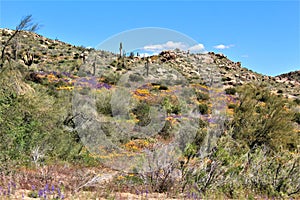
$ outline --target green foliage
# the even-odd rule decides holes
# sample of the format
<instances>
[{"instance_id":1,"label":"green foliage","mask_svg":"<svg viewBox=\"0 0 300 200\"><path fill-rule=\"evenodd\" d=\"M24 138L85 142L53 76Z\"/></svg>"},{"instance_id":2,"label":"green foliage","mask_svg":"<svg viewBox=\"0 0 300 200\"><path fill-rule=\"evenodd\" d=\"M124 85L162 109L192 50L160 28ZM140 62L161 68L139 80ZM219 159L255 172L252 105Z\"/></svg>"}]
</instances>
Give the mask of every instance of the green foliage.
<instances>
[{"instance_id":1,"label":"green foliage","mask_svg":"<svg viewBox=\"0 0 300 200\"><path fill-rule=\"evenodd\" d=\"M279 94L282 94L283 92L284 91L280 89L276 92Z\"/></svg>"},{"instance_id":2,"label":"green foliage","mask_svg":"<svg viewBox=\"0 0 300 200\"><path fill-rule=\"evenodd\" d=\"M228 107L230 109L235 109L236 108L236 104L229 104Z\"/></svg>"},{"instance_id":3,"label":"green foliage","mask_svg":"<svg viewBox=\"0 0 300 200\"><path fill-rule=\"evenodd\" d=\"M181 111L181 107L179 103L180 102L177 102L171 99L171 97L165 97L162 103L164 107L165 111L166 109L167 114L171 114L171 113L175 114L179 114Z\"/></svg>"},{"instance_id":4,"label":"green foliage","mask_svg":"<svg viewBox=\"0 0 300 200\"><path fill-rule=\"evenodd\" d=\"M197 146L194 144L187 144L184 150L184 156L188 159L195 157L196 154L198 149L197 150Z\"/></svg>"},{"instance_id":5,"label":"green foliage","mask_svg":"<svg viewBox=\"0 0 300 200\"><path fill-rule=\"evenodd\" d=\"M140 82L144 80L144 79L141 75L135 74L130 74L129 76L129 80L132 82Z\"/></svg>"},{"instance_id":6,"label":"green foliage","mask_svg":"<svg viewBox=\"0 0 300 200\"><path fill-rule=\"evenodd\" d=\"M173 128L174 128L172 124L169 120L166 120L163 128L162 129L161 131L160 129L159 135L163 137L163 139L168 139L172 137L173 135Z\"/></svg>"},{"instance_id":7,"label":"green foliage","mask_svg":"<svg viewBox=\"0 0 300 200\"><path fill-rule=\"evenodd\" d=\"M202 115L207 114L208 114L208 108L207 104L199 104L199 111Z\"/></svg>"},{"instance_id":8,"label":"green foliage","mask_svg":"<svg viewBox=\"0 0 300 200\"><path fill-rule=\"evenodd\" d=\"M233 130L233 137L237 139L241 142L245 142L251 149L257 146L265 145L274 150L279 150L281 146L286 148L290 144L295 144L296 134L293 130L292 118L292 114L286 107L286 103L285 99L270 94L267 89L251 85L245 85L239 89L240 101L235 110L234 118L232 122Z\"/></svg>"},{"instance_id":9,"label":"green foliage","mask_svg":"<svg viewBox=\"0 0 300 200\"><path fill-rule=\"evenodd\" d=\"M225 90L226 94L231 95L235 95L237 91L236 90L235 88L231 87L230 88L226 88Z\"/></svg>"},{"instance_id":10,"label":"green foliage","mask_svg":"<svg viewBox=\"0 0 300 200\"><path fill-rule=\"evenodd\" d=\"M293 101L298 105L300 105L300 98L297 98Z\"/></svg>"},{"instance_id":11,"label":"green foliage","mask_svg":"<svg viewBox=\"0 0 300 200\"><path fill-rule=\"evenodd\" d=\"M66 92L61 92L54 96L50 96L44 86L40 85L34 85L34 93L33 88L25 90L23 95L17 94L16 88L12 87L10 83L3 76L8 74L0 73L2 86L0 90L0 141L0 169L9 170L9 165L13 165L16 167L20 165L26 165L37 164L43 162L49 162L52 160L67 160L73 162L83 162L84 156L80 154L82 147L76 131L71 131L64 128L63 122L67 112L70 107L70 94ZM29 87L19 78L15 76L18 86ZM10 74L10 78L14 77L17 73L13 71L6 71Z\"/></svg>"},{"instance_id":12,"label":"green foliage","mask_svg":"<svg viewBox=\"0 0 300 200\"><path fill-rule=\"evenodd\" d=\"M104 76L101 78L104 78L103 82L110 84L115 84L119 81L120 75L118 73L114 72L108 72L106 73L105 73L101 76Z\"/></svg>"},{"instance_id":13,"label":"green foliage","mask_svg":"<svg viewBox=\"0 0 300 200\"><path fill-rule=\"evenodd\" d=\"M206 101L204 100L209 100L209 94L201 92L197 92L196 94L197 98L198 101L202 100Z\"/></svg>"},{"instance_id":14,"label":"green foliage","mask_svg":"<svg viewBox=\"0 0 300 200\"><path fill-rule=\"evenodd\" d=\"M168 87L164 85L160 85L158 89L161 90L168 90Z\"/></svg>"},{"instance_id":15,"label":"green foliage","mask_svg":"<svg viewBox=\"0 0 300 200\"><path fill-rule=\"evenodd\" d=\"M293 121L294 121L299 124L300 124L300 113L295 113Z\"/></svg>"},{"instance_id":16,"label":"green foliage","mask_svg":"<svg viewBox=\"0 0 300 200\"><path fill-rule=\"evenodd\" d=\"M110 104L112 94L111 93L111 92L105 89L104 89L97 95L96 108L98 113L105 115L112 116L112 115L111 102Z\"/></svg>"},{"instance_id":17,"label":"green foliage","mask_svg":"<svg viewBox=\"0 0 300 200\"><path fill-rule=\"evenodd\" d=\"M141 126L146 126L151 122L150 113L150 105L148 103L144 102L139 102L137 106L132 110L133 113L139 121L138 120L138 125Z\"/></svg>"}]
</instances>

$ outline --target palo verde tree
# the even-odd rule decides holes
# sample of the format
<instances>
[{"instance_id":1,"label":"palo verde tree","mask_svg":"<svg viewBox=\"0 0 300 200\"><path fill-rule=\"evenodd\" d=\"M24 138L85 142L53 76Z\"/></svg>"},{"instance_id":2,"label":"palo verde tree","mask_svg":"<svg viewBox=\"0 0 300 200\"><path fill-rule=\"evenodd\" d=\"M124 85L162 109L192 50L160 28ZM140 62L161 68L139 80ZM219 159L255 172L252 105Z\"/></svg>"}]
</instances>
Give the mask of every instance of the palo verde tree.
<instances>
[{"instance_id":1,"label":"palo verde tree","mask_svg":"<svg viewBox=\"0 0 300 200\"><path fill-rule=\"evenodd\" d=\"M0 70L3 66L6 58L5 53L5 52L8 46L13 45L15 45L16 44L12 44L13 39L17 37L20 32L25 30L26 31L34 32L38 29L39 25L37 23L33 23L32 20L32 15L28 15L24 17L16 27L15 31L14 32L7 40L4 44L1 51L1 57ZM9 58L8 58L9 60L11 59Z\"/></svg>"},{"instance_id":2,"label":"palo verde tree","mask_svg":"<svg viewBox=\"0 0 300 200\"><path fill-rule=\"evenodd\" d=\"M239 98L239 102L235 110L235 115L232 122L233 132L233 137L241 142L246 143L249 148L254 149L259 146L265 146L274 151L279 150L281 147L286 148L294 148L298 145L295 144L297 136L294 130L293 118L293 114L289 107L287 100L279 96L272 94L263 86L249 85L242 86L238 90Z\"/></svg>"}]
</instances>

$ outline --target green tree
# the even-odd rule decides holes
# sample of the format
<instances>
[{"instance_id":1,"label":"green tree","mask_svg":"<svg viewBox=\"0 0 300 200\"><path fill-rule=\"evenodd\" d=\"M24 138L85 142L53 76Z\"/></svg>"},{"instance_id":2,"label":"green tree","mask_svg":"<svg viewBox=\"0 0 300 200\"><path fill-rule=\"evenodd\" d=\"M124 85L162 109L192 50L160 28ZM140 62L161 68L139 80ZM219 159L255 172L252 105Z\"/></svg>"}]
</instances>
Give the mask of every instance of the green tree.
<instances>
[{"instance_id":1,"label":"green tree","mask_svg":"<svg viewBox=\"0 0 300 200\"><path fill-rule=\"evenodd\" d=\"M239 103L235 109L235 114L232 122L233 130L233 137L245 143L252 149L258 146L266 145L273 150L278 150L281 146L286 147L291 145L295 147L295 144L297 136L293 129L293 125L292 121L293 117L293 113L288 109L288 105L286 100L270 93L267 89L262 86L248 85L244 85L238 89L239 99Z\"/></svg>"}]
</instances>

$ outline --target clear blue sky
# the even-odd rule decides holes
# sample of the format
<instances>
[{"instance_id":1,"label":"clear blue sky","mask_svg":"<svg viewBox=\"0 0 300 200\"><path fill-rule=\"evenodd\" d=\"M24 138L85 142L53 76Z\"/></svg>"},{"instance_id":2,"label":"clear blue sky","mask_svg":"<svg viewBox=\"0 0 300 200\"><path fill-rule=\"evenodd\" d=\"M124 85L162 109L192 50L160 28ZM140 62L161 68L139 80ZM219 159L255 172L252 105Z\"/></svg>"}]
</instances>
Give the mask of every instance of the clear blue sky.
<instances>
[{"instance_id":1,"label":"clear blue sky","mask_svg":"<svg viewBox=\"0 0 300 200\"><path fill-rule=\"evenodd\" d=\"M160 27L174 30L189 36L204 46L206 51L222 52L234 61L241 61L243 66L263 74L274 75L290 71L300 70L300 34L299 30L300 24L300 1L290 1L190 1L95 1L66 1L28 1L0 0L0 27L14 29L22 17L32 14L35 21L43 25L37 33L53 39L58 39L72 44L95 47L111 36L130 29L146 27ZM153 41L150 45L156 45L158 41Z\"/></svg>"}]
</instances>

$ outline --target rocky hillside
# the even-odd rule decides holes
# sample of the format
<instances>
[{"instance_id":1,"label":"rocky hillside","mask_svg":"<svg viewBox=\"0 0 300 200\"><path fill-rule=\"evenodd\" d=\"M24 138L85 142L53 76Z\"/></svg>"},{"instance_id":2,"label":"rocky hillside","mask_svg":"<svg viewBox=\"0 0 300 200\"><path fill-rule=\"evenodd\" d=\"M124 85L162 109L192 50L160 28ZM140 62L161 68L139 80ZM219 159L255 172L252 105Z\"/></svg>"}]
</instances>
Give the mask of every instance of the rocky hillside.
<instances>
[{"instance_id":1,"label":"rocky hillside","mask_svg":"<svg viewBox=\"0 0 300 200\"><path fill-rule=\"evenodd\" d=\"M291 72L279 75L280 76L275 76L277 77L281 80L290 81L295 81L300 82L300 70L292 72Z\"/></svg>"},{"instance_id":2,"label":"rocky hillside","mask_svg":"<svg viewBox=\"0 0 300 200\"><path fill-rule=\"evenodd\" d=\"M0 199L20 199L43 198L62 199L114 199L118 198L147 199L218 199L292 198L299 199L300 184L300 162L299 146L300 122L299 75L295 72L275 77L259 74L243 67L242 63L232 61L224 55L211 52L204 54L192 54L182 50L163 51L158 55L143 57L133 55L121 57L109 52L70 45L60 41L49 39L35 33L22 31L9 45L5 52L5 62L1 58L0 88L0 186ZM4 45L14 33L11 29L0 29L0 43Z\"/></svg>"},{"instance_id":3,"label":"rocky hillside","mask_svg":"<svg viewBox=\"0 0 300 200\"><path fill-rule=\"evenodd\" d=\"M274 77L257 73L243 67L241 63L232 61L224 55L211 52L204 54L191 54L181 51L164 51L159 55L148 58L134 57L127 57L122 62L116 61L118 56L111 53L88 48L74 46L57 40L53 40L31 32L27 32L23 31L13 43L6 51L7 56L13 58L33 71L52 72L50 71L60 72L77 73L82 65L89 60L92 66L95 57L97 68L103 67L105 73L113 71L119 73L123 73L130 69L138 64L145 64L147 59L150 64L166 64L179 71L192 82L196 82L203 78L207 78L207 74L218 74L224 88L232 86L242 85L249 82L265 83L273 93L278 93L290 98L297 98L300 94L300 71L292 72ZM4 29L0 30L2 44L13 34L13 30ZM32 55L32 63L28 64L28 59Z\"/></svg>"}]
</instances>

